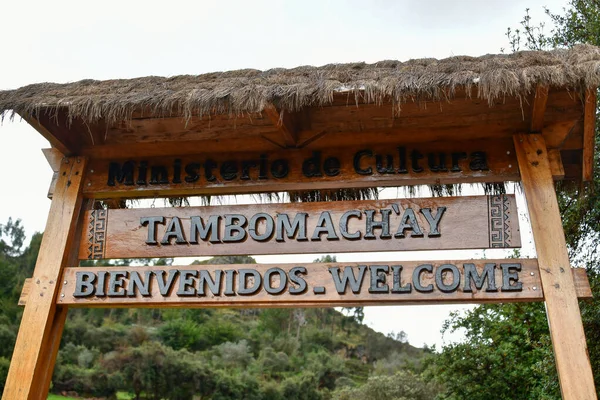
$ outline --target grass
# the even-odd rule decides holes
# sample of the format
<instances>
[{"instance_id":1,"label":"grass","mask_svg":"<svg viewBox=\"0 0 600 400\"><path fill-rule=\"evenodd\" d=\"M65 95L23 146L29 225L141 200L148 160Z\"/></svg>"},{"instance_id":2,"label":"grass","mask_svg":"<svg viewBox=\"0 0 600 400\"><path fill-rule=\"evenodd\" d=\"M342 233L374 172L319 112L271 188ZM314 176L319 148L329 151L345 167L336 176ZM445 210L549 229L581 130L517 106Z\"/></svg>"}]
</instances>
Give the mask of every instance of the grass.
<instances>
[{"instance_id":1,"label":"grass","mask_svg":"<svg viewBox=\"0 0 600 400\"><path fill-rule=\"evenodd\" d=\"M76 398L63 396L54 394L49 394L47 400L77 400ZM117 395L117 399L120 400L131 400L133 399L133 395L123 392L118 392Z\"/></svg>"}]
</instances>

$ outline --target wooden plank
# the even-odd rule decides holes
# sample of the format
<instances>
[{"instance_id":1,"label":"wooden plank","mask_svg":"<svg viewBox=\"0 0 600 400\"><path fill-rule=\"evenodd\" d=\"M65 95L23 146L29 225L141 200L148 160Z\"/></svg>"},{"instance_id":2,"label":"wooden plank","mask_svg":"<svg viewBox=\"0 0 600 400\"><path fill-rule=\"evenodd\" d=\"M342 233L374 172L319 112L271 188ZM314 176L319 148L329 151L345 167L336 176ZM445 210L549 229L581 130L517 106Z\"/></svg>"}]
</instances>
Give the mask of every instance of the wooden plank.
<instances>
[{"instance_id":1,"label":"wooden plank","mask_svg":"<svg viewBox=\"0 0 600 400\"><path fill-rule=\"evenodd\" d=\"M547 124L542 132L541 132L547 145L548 149L563 149L568 138L570 138L572 133L579 129L579 120L573 120L569 121L566 121L553 124ZM580 143L577 148L581 148Z\"/></svg>"},{"instance_id":2,"label":"wooden plank","mask_svg":"<svg viewBox=\"0 0 600 400\"><path fill-rule=\"evenodd\" d=\"M565 175L565 171L563 165L560 151L557 149L548 149L548 159L553 179L556 180L560 180L564 179Z\"/></svg>"},{"instance_id":3,"label":"wooden plank","mask_svg":"<svg viewBox=\"0 0 600 400\"><path fill-rule=\"evenodd\" d=\"M44 149L41 149L48 162L53 171L53 175L48 191L47 197L52 199L58 177L58 172L60 168L60 165L64 156L58 149L54 148L48 148Z\"/></svg>"},{"instance_id":4,"label":"wooden plank","mask_svg":"<svg viewBox=\"0 0 600 400\"><path fill-rule=\"evenodd\" d=\"M592 299L593 297L586 271L584 268L571 268L575 285L577 296L580 300ZM19 306L25 306L31 286L31 278L27 278L24 284L19 300ZM71 275L75 274L79 271L87 271L106 270L101 268L82 268L78 269L72 268ZM202 266L202 268L210 268L214 269L235 268L231 265L221 265L212 267L206 266ZM532 258L532 262L535 262L535 268L529 273L533 272L535 277L537 273L537 260ZM70 290L63 286L62 293L66 293ZM311 272L314 264L310 264L307 268ZM250 267L254 268L256 265L249 265L245 264L244 268ZM456 261L454 265L471 261L464 261L460 262ZM136 267L134 271L141 271L140 267ZM191 268L188 266L182 266L181 268L186 269ZM59 299L59 303L63 304L64 300ZM130 271L133 269L128 267L126 268ZM521 275L526 274L522 270ZM156 268L147 267L151 270ZM514 262L514 260L505 260L508 261ZM539 301L543 300L540 296ZM346 264L340 263L341 266ZM334 264L326 264L330 266ZM433 263L440 263L437 261ZM116 268L119 270L123 268Z\"/></svg>"},{"instance_id":5,"label":"wooden plank","mask_svg":"<svg viewBox=\"0 0 600 400\"><path fill-rule=\"evenodd\" d=\"M31 398L36 399L45 399L47 398L60 345L65 324L68 312L68 306L58 306L53 318L47 342L41 352L40 360L41 368L41 376L37 379L38 383L33 389Z\"/></svg>"},{"instance_id":6,"label":"wooden plank","mask_svg":"<svg viewBox=\"0 0 600 400\"><path fill-rule=\"evenodd\" d=\"M594 159L595 139L596 106L596 89L586 90L585 99L583 135L583 163L582 180L585 182L589 182L593 180Z\"/></svg>"},{"instance_id":7,"label":"wooden plank","mask_svg":"<svg viewBox=\"0 0 600 400\"><path fill-rule=\"evenodd\" d=\"M106 160L95 160L90 162L84 190L84 196L100 199L118 197L152 197L174 195L220 194L308 190L323 189L477 182L499 182L519 179L514 147L512 140L459 143L432 143L419 146L405 146L400 142L393 146L389 145L357 147L336 147L330 150L288 149L275 152L220 153L205 153L193 156L150 158L133 158Z\"/></svg>"},{"instance_id":8,"label":"wooden plank","mask_svg":"<svg viewBox=\"0 0 600 400\"><path fill-rule=\"evenodd\" d=\"M228 140L244 137L256 137L266 133L279 133L278 126L264 115L257 114L231 115L216 115L201 117L194 117L186 118L182 116L173 117L134 119L130 121L122 121L109 126L104 132L95 128L93 132L102 133L106 136L104 144L113 145L117 144L126 145L131 145L135 143L181 142L211 139ZM102 144L95 140L94 145Z\"/></svg>"},{"instance_id":9,"label":"wooden plank","mask_svg":"<svg viewBox=\"0 0 600 400\"><path fill-rule=\"evenodd\" d=\"M26 278L22 289L18 303L19 306L25 306L28 297L32 288L32 279L34 278Z\"/></svg>"},{"instance_id":10,"label":"wooden plank","mask_svg":"<svg viewBox=\"0 0 600 400\"><path fill-rule=\"evenodd\" d=\"M81 203L80 191L86 163L86 159L74 158L66 158L61 166L59 177L56 188L32 280L33 284L24 311L14 351L14 360L19 360L10 365L3 396L4 400L22 400L35 398L37 388L43 385L47 366L48 353L45 349L51 345L50 338L56 309L55 298L59 290L58 280L66 263L68 251L75 235L75 226Z\"/></svg>"},{"instance_id":11,"label":"wooden plank","mask_svg":"<svg viewBox=\"0 0 600 400\"><path fill-rule=\"evenodd\" d=\"M547 102L549 89L547 85L538 85L536 88L534 100L532 107L532 112L531 121L530 132L535 133L541 132L544 126L544 116L546 109Z\"/></svg>"},{"instance_id":12,"label":"wooden plank","mask_svg":"<svg viewBox=\"0 0 600 400\"><path fill-rule=\"evenodd\" d=\"M596 395L591 367L587 352L586 342L572 274L568 272L570 264L546 148L542 135L537 134L515 135L515 144L523 186L527 201L540 270L541 280L545 298L548 318L563 399L595 399Z\"/></svg>"},{"instance_id":13,"label":"wooden plank","mask_svg":"<svg viewBox=\"0 0 600 400\"><path fill-rule=\"evenodd\" d=\"M58 179L58 172L54 172L48 189L47 197L50 199L54 198L53 197L54 192L56 188L56 184Z\"/></svg>"},{"instance_id":14,"label":"wooden plank","mask_svg":"<svg viewBox=\"0 0 600 400\"><path fill-rule=\"evenodd\" d=\"M54 172L58 172L64 156L58 149L54 148L43 148L42 151L50 166Z\"/></svg>"},{"instance_id":15,"label":"wooden plank","mask_svg":"<svg viewBox=\"0 0 600 400\"><path fill-rule=\"evenodd\" d=\"M268 104L263 111L268 118L277 128L281 133L284 139L285 144L290 147L296 147L298 141L297 132L296 128L289 112L285 112L278 110L273 104Z\"/></svg>"},{"instance_id":16,"label":"wooden plank","mask_svg":"<svg viewBox=\"0 0 600 400\"><path fill-rule=\"evenodd\" d=\"M53 148L56 148L60 153L65 154L72 154L72 152L69 145L63 142L60 138L56 137L54 133L50 132L46 126L46 124L44 124L37 119L28 115L24 114L19 116L25 121L37 131L46 139L49 141Z\"/></svg>"},{"instance_id":17,"label":"wooden plank","mask_svg":"<svg viewBox=\"0 0 600 400\"><path fill-rule=\"evenodd\" d=\"M585 268L571 268L575 285L576 292L579 299L592 299L593 296Z\"/></svg>"},{"instance_id":18,"label":"wooden plank","mask_svg":"<svg viewBox=\"0 0 600 400\"><path fill-rule=\"evenodd\" d=\"M58 304L85 307L259 307L315 306L418 304L510 302L521 301L542 301L544 296L541 289L537 259L507 259L503 260L424 261L399 261L376 263L259 264L126 267L85 267L67 268L63 277L64 282ZM142 286L132 285L133 276ZM481 277L481 283L474 282Z\"/></svg>"},{"instance_id":19,"label":"wooden plank","mask_svg":"<svg viewBox=\"0 0 600 400\"><path fill-rule=\"evenodd\" d=\"M464 248L521 247L516 205L514 195L494 196L482 196L312 203L263 204L259 205L103 210L88 211L85 217L89 227L83 234L79 251L79 259L198 256L211 255L284 254L455 249ZM178 230L178 235L173 235L174 229Z\"/></svg>"},{"instance_id":20,"label":"wooden plank","mask_svg":"<svg viewBox=\"0 0 600 400\"><path fill-rule=\"evenodd\" d=\"M33 398L45 399L48 394L60 344L68 312L68 306L58 305L50 330L49 339L40 353L41 363L44 367L42 372L42 376L38 379L38 384L35 389L36 393ZM83 229L87 227L86 221L82 218L83 214L86 210L92 209L94 202L93 200L83 200L77 221L77 225L73 241L70 245L66 265L77 265L78 262L76 249L79 247ZM62 282L62 278L58 283Z\"/></svg>"}]
</instances>

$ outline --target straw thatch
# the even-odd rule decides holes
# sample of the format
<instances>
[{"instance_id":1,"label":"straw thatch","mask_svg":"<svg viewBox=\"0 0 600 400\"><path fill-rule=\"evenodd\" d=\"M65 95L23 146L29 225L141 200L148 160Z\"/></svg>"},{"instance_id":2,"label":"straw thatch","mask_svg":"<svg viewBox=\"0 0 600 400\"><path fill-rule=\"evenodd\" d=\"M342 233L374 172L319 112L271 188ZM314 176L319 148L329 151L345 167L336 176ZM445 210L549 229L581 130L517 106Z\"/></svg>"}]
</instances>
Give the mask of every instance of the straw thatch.
<instances>
[{"instance_id":1,"label":"straw thatch","mask_svg":"<svg viewBox=\"0 0 600 400\"><path fill-rule=\"evenodd\" d=\"M67 110L69 118L80 118L90 124L104 118L108 123L131 119L133 113L143 111L154 116L179 115L186 117L216 113L239 114L262 111L267 103L272 103L284 110L293 111L306 106L317 106L329 104L337 92L348 91L352 101L381 103L391 101L398 105L404 102L424 98L442 99L453 96L456 88L476 89L477 96L490 102L502 96L522 96L532 92L538 83L578 90L600 86L600 48L581 44L571 49L563 49L546 52L522 52L506 55L488 55L480 57L457 56L441 60L421 59L404 62L386 61L375 63L332 64L320 67L305 66L292 69L250 70L211 73L196 76L154 77L101 81L87 80L66 84L41 83L27 86L16 90L0 91L0 115L13 111L21 115L33 116L42 110L52 113L62 108Z\"/></svg>"}]
</instances>

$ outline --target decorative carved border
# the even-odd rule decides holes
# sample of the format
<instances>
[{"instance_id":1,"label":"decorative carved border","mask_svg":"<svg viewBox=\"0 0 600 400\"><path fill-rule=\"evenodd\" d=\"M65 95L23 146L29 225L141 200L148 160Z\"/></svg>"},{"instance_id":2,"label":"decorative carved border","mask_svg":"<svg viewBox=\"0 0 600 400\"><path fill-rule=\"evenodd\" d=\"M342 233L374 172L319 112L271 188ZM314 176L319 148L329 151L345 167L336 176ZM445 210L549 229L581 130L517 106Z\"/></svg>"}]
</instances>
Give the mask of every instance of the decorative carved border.
<instances>
[{"instance_id":1,"label":"decorative carved border","mask_svg":"<svg viewBox=\"0 0 600 400\"><path fill-rule=\"evenodd\" d=\"M505 195L497 195L495 196L488 196L489 228L489 233L490 247L495 248L500 248L511 247L512 232L510 226L510 207L509 197Z\"/></svg>"},{"instance_id":2,"label":"decorative carved border","mask_svg":"<svg viewBox=\"0 0 600 400\"><path fill-rule=\"evenodd\" d=\"M90 213L88 229L88 240L89 244L88 251L88 259L100 259L104 258L106 248L105 243L107 224L107 218L108 210L95 210Z\"/></svg>"}]
</instances>

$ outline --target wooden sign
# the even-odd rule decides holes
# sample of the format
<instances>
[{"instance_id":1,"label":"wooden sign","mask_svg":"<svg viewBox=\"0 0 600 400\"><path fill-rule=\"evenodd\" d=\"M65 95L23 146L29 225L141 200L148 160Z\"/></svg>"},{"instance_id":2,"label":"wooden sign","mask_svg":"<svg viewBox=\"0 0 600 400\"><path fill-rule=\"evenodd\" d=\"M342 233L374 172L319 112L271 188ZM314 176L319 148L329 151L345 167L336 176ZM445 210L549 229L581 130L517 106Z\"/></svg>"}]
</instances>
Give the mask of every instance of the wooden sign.
<instances>
[{"instance_id":1,"label":"wooden sign","mask_svg":"<svg viewBox=\"0 0 600 400\"><path fill-rule=\"evenodd\" d=\"M520 247L519 225L514 195L480 196L316 203L274 204L235 206L164 208L108 210L87 211L88 229L84 230L79 252L79 259L168 257L213 255L282 254L456 249L472 249L502 247Z\"/></svg>"},{"instance_id":2,"label":"wooden sign","mask_svg":"<svg viewBox=\"0 0 600 400\"><path fill-rule=\"evenodd\" d=\"M443 183L496 182L520 180L513 145L510 140L493 141L462 143L432 143L415 146L403 145L400 141L394 145L363 147L343 147L332 150L287 149L272 153L223 153L165 158L137 158L114 160L94 160L90 162L83 191L86 196L97 198L126 197L148 197L165 195L218 194L348 188L394 186Z\"/></svg>"},{"instance_id":3,"label":"wooden sign","mask_svg":"<svg viewBox=\"0 0 600 400\"><path fill-rule=\"evenodd\" d=\"M174 267L79 267L66 269L58 302L64 305L110 307L134 306L139 307L176 306L215 307L245 306L260 307L356 305L430 303L543 301L537 259L508 259L503 260L433 261L389 262L373 264L349 263L286 264L193 265ZM576 279L581 297L589 297L589 285L584 274Z\"/></svg>"}]
</instances>

